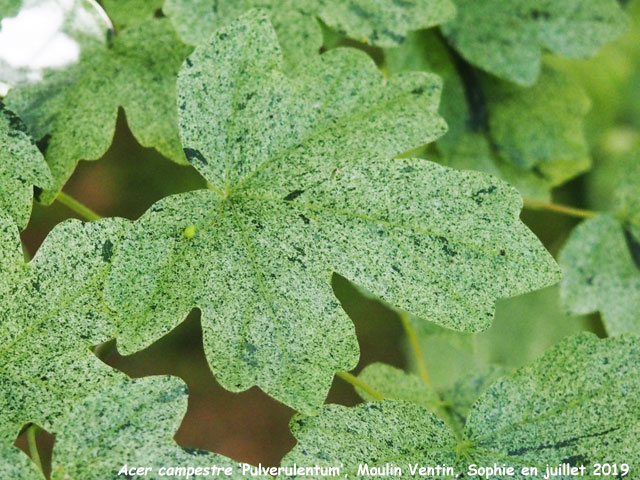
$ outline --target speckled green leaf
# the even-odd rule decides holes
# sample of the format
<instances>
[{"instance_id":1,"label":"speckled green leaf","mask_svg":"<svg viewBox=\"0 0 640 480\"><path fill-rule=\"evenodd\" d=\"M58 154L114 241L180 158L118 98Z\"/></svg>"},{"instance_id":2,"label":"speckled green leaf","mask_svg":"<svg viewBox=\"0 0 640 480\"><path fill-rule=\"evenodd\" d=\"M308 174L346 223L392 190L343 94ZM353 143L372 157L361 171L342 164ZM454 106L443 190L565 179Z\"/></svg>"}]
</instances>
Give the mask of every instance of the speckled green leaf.
<instances>
[{"instance_id":1,"label":"speckled green leaf","mask_svg":"<svg viewBox=\"0 0 640 480\"><path fill-rule=\"evenodd\" d=\"M81 479L92 480L115 479L124 465L133 468L142 466L152 468L144 477L154 480L168 477L159 473L160 467L177 467L210 468L214 465L233 468L233 474L224 478L243 479L239 465L228 458L203 451L179 447L173 438L186 412L188 396L186 387L179 379L167 377L155 377L133 380L114 372L107 381L103 381L99 390L91 393L87 391L80 392L73 401L69 402L49 426L56 438L53 450L51 480ZM15 447L0 447L0 473L3 478L15 480L40 480L44 478L26 456ZM120 478L131 478L121 473Z\"/></svg>"},{"instance_id":2,"label":"speckled green leaf","mask_svg":"<svg viewBox=\"0 0 640 480\"><path fill-rule=\"evenodd\" d=\"M118 31L126 27L129 27L141 23L154 17L155 13L161 9L165 0L103 0L101 2L109 17Z\"/></svg>"},{"instance_id":3,"label":"speckled green leaf","mask_svg":"<svg viewBox=\"0 0 640 480\"><path fill-rule=\"evenodd\" d=\"M43 476L34 463L21 451L16 447L5 443L0 446L0 475L2 479L23 480L43 480Z\"/></svg>"},{"instance_id":4,"label":"speckled green leaf","mask_svg":"<svg viewBox=\"0 0 640 480\"><path fill-rule=\"evenodd\" d=\"M146 346L175 326L194 307L201 308L206 355L220 383L235 392L256 384L280 400L303 411L322 403L335 370L353 368L358 355L352 324L341 311L329 284L333 270L397 307L459 330L481 330L491 323L495 298L529 291L557 281L559 272L555 262L518 218L522 200L512 188L494 178L476 173L460 173L421 159L389 160L397 154L438 138L446 128L436 111L441 84L433 76L419 73L400 75L386 82L366 54L352 49L334 49L289 78L279 71L280 53L267 17L252 12L216 34L211 44L199 47L187 61L178 81L181 135L189 159L211 184L211 189L162 199L138 220L115 257L106 292L109 303L122 317L119 339L126 353Z\"/></svg>"},{"instance_id":5,"label":"speckled green leaf","mask_svg":"<svg viewBox=\"0 0 640 480\"><path fill-rule=\"evenodd\" d=\"M148 21L126 30L116 37L111 48L101 46L86 52L80 62L67 70L53 72L41 83L13 88L6 98L7 105L21 115L35 139L45 139L48 144L45 155L54 179L53 187L45 191L40 200L50 203L72 173L79 160L94 160L100 158L110 145L113 136L118 108L123 106L131 132L143 146L156 148L162 154L180 163L185 161L178 136L175 86L177 70L191 49L178 40L167 19Z\"/></svg>"},{"instance_id":6,"label":"speckled green leaf","mask_svg":"<svg viewBox=\"0 0 640 480\"><path fill-rule=\"evenodd\" d=\"M87 396L67 409L65 413L53 426L56 436L52 465L52 480L82 479L91 480L102 480L106 478L129 478L118 474L123 465L151 467L152 471L143 477L153 480L168 477L159 473L160 467L233 467L233 476L220 475L221 478L243 478L237 464L228 458L200 450L184 449L178 446L173 438L187 410L187 389L179 379L167 377L153 377L134 380L123 378L113 382L101 392ZM200 475L191 478L204 478L212 475Z\"/></svg>"},{"instance_id":7,"label":"speckled green leaf","mask_svg":"<svg viewBox=\"0 0 640 480\"><path fill-rule=\"evenodd\" d=\"M593 208L608 212L604 215L587 220L575 228L560 254L559 258L565 273L562 284L562 299L565 306L571 313L578 314L600 311L606 329L611 335L625 332L640 333L640 140L633 134L613 131L603 147L603 152L594 170L588 177L587 191L588 199Z\"/></svg>"},{"instance_id":8,"label":"speckled green leaf","mask_svg":"<svg viewBox=\"0 0 640 480\"><path fill-rule=\"evenodd\" d=\"M470 440L469 454L478 464L507 463L515 466L526 465L539 466L543 472L546 465L558 465L564 462L588 466L597 462L626 463L632 466L629 478L637 478L640 455L636 447L640 440L640 338L632 336L624 336L602 340L591 334L581 334L565 340L546 353L541 359L494 384L473 407L465 428L465 434ZM584 478L594 479L601 478L585 474ZM511 477L520 480L531 477L517 476Z\"/></svg>"},{"instance_id":9,"label":"speckled green leaf","mask_svg":"<svg viewBox=\"0 0 640 480\"><path fill-rule=\"evenodd\" d=\"M386 400L399 400L423 406L436 415L443 419L459 433L463 427L470 407L475 401L499 376L497 372L503 373L501 367L493 367L485 368L475 367L465 373L464 377L455 382L452 387L446 390L436 391L432 386L431 382L427 383L416 374L408 373L394 367L380 363L375 363L364 368L358 378L374 389ZM375 401L372 396L360 388L356 388L357 393L366 401Z\"/></svg>"},{"instance_id":10,"label":"speckled green leaf","mask_svg":"<svg viewBox=\"0 0 640 480\"><path fill-rule=\"evenodd\" d=\"M455 0L458 14L454 20L444 25L443 30L448 42L469 62L495 75L522 85L533 85L538 78L543 50L549 50L560 55L575 58L584 58L595 54L598 49L624 32L630 23L628 18L616 0L489 0L480 2L475 0Z\"/></svg>"},{"instance_id":11,"label":"speckled green leaf","mask_svg":"<svg viewBox=\"0 0 640 480\"><path fill-rule=\"evenodd\" d=\"M409 477L408 464L454 464L458 453L458 467L464 469L473 462L479 465L538 466L544 474L547 464L554 466L565 463L589 466L597 462L626 463L631 465L630 478L635 478L640 457L636 447L640 439L640 338L631 336L600 340L592 334L581 334L565 340L545 354L541 359L492 385L472 407L462 435L456 438L447 427L421 406L393 401L369 403L350 408L327 404L316 417L294 417L292 430L299 443L285 459L284 463L333 465L343 463L348 473L355 473L360 462L383 466L388 462L401 467ZM528 479L516 470L516 474L508 477L518 480ZM582 478L597 479L589 473Z\"/></svg>"},{"instance_id":12,"label":"speckled green leaf","mask_svg":"<svg viewBox=\"0 0 640 480\"><path fill-rule=\"evenodd\" d=\"M639 249L640 237L636 237L631 230L611 215L603 215L586 221L575 228L560 254L559 259L564 271L561 293L564 304L574 314L584 314L601 311L606 329L612 335L627 332L640 333L640 266L634 256Z\"/></svg>"},{"instance_id":13,"label":"speckled green leaf","mask_svg":"<svg viewBox=\"0 0 640 480\"><path fill-rule=\"evenodd\" d=\"M434 73L441 77L443 84L443 91L440 112L446 118L449 128L446 134L436 143L440 146L455 144L461 135L469 129L474 129L479 127L469 120L471 116L470 107L465 97L465 87L448 48L439 35L433 31L422 31L410 33L400 47L384 49L385 67L392 76L406 72L419 71Z\"/></svg>"},{"instance_id":14,"label":"speckled green leaf","mask_svg":"<svg viewBox=\"0 0 640 480\"><path fill-rule=\"evenodd\" d=\"M25 264L15 224L5 216L0 221L0 352L0 443L11 444L24 424L32 422L49 429L56 416L68 405L88 392L100 388L105 379L110 376L111 369L97 359L88 348L115 337L115 326L109 311L102 301L102 287L109 265L110 256L122 232L124 224L122 220L104 220L96 223L86 224L73 220L58 225L49 235L31 262Z\"/></svg>"},{"instance_id":15,"label":"speckled green leaf","mask_svg":"<svg viewBox=\"0 0 640 480\"><path fill-rule=\"evenodd\" d=\"M306 13L313 0L166 0L163 9L166 15L170 18L183 41L193 45L206 44L214 31L229 24L239 16L253 8L260 8L268 14L277 34L287 66L295 66L317 55L322 45L322 32L316 19Z\"/></svg>"},{"instance_id":16,"label":"speckled green leaf","mask_svg":"<svg viewBox=\"0 0 640 480\"><path fill-rule=\"evenodd\" d=\"M321 18L326 24L351 38L382 47L396 46L402 43L409 32L435 26L450 20L455 16L456 10L451 0L352 0L348 1L338 0L316 0L313 12Z\"/></svg>"},{"instance_id":17,"label":"speckled green leaf","mask_svg":"<svg viewBox=\"0 0 640 480\"><path fill-rule=\"evenodd\" d=\"M34 187L47 188L52 180L45 160L37 148L33 140L26 131L26 127L21 120L0 102L0 213L9 215L22 230L27 225L30 215L33 198Z\"/></svg>"},{"instance_id":18,"label":"speckled green leaf","mask_svg":"<svg viewBox=\"0 0 640 480\"><path fill-rule=\"evenodd\" d=\"M350 408L338 405L325 405L316 417L295 416L291 422L291 431L299 443L282 461L283 466L295 464L303 466L342 466L340 474L346 474L350 478L374 478L357 474L360 463L383 468L387 462L405 469L403 477L412 478L406 465L417 463L421 465L453 465L456 458L456 440L449 427L423 406L405 402L391 400L382 402L366 403ZM393 479L399 476L380 475L375 478ZM307 478L327 478L318 476L308 476Z\"/></svg>"},{"instance_id":19,"label":"speckled green leaf","mask_svg":"<svg viewBox=\"0 0 640 480\"><path fill-rule=\"evenodd\" d=\"M501 300L497 303L495 318L490 329L477 334L468 334L446 330L441 333L434 329L431 333L426 329L416 330L424 362L429 372L431 382L436 390L444 394L457 388L456 384L472 376L483 373L486 369L498 366L509 372L525 365L540 357L543 353L566 337L590 329L591 324L586 317L572 317L563 313L560 305L559 284L551 287L515 297ZM411 371L416 371L415 356L408 344L405 349Z\"/></svg>"},{"instance_id":20,"label":"speckled green leaf","mask_svg":"<svg viewBox=\"0 0 640 480\"><path fill-rule=\"evenodd\" d=\"M260 8L268 12L276 30L287 62L294 64L312 53L317 53L322 43L322 36L315 16L342 34L362 42L384 47L394 46L402 43L408 32L434 26L450 20L455 14L455 8L451 0L353 0L346 2L341 0L167 0L163 11L170 17L183 40L194 45L205 43L216 29L229 23L238 16L253 8Z\"/></svg>"}]
</instances>

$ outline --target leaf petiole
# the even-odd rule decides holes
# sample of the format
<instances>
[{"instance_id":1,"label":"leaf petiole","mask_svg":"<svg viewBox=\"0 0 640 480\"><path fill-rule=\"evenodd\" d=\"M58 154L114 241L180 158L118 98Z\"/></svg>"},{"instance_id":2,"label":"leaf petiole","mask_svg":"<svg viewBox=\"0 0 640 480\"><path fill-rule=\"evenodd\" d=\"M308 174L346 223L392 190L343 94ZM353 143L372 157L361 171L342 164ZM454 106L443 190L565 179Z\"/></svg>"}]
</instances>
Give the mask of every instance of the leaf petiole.
<instances>
[{"instance_id":1,"label":"leaf petiole","mask_svg":"<svg viewBox=\"0 0 640 480\"><path fill-rule=\"evenodd\" d=\"M341 378L348 383L364 391L372 397L377 401L381 401L384 400L384 396L372 387L355 376L347 372L339 371L335 374Z\"/></svg>"},{"instance_id":2,"label":"leaf petiole","mask_svg":"<svg viewBox=\"0 0 640 480\"><path fill-rule=\"evenodd\" d=\"M582 209L580 209L550 202L544 202L528 199L524 199L524 207L528 209L541 210L545 210L574 217L585 218L592 218L598 215L598 212Z\"/></svg>"},{"instance_id":3,"label":"leaf petiole","mask_svg":"<svg viewBox=\"0 0 640 480\"><path fill-rule=\"evenodd\" d=\"M27 428L26 433L30 457L40 471L44 471L43 470L42 464L38 449L36 437L40 430L39 426L32 424Z\"/></svg>"},{"instance_id":4,"label":"leaf petiole","mask_svg":"<svg viewBox=\"0 0 640 480\"><path fill-rule=\"evenodd\" d=\"M431 383L427 368L419 344L416 334L409 322L408 313L402 312L399 315L404 329L409 339L417 364L421 379L427 385L431 387Z\"/></svg>"},{"instance_id":5,"label":"leaf petiole","mask_svg":"<svg viewBox=\"0 0 640 480\"><path fill-rule=\"evenodd\" d=\"M85 205L81 203L77 200L71 196L61 191L56 198L56 201L59 202L66 207L79 215L84 219L90 222L101 219L102 217Z\"/></svg>"},{"instance_id":6,"label":"leaf petiole","mask_svg":"<svg viewBox=\"0 0 640 480\"><path fill-rule=\"evenodd\" d=\"M59 192L55 200L64 205L87 221L95 221L101 219L102 217L86 206L74 198L70 196L63 192Z\"/></svg>"}]
</instances>

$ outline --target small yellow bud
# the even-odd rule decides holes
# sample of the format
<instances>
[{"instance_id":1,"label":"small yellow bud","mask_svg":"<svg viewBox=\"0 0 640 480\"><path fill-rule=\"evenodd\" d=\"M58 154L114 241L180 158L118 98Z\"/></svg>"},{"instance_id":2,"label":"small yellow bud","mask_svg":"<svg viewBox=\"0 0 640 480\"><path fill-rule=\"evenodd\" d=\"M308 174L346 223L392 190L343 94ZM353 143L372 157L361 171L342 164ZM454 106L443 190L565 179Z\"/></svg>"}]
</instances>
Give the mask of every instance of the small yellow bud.
<instances>
[{"instance_id":1,"label":"small yellow bud","mask_svg":"<svg viewBox=\"0 0 640 480\"><path fill-rule=\"evenodd\" d=\"M190 225L183 231L183 235L188 239L192 239L195 236L197 229L196 225Z\"/></svg>"}]
</instances>

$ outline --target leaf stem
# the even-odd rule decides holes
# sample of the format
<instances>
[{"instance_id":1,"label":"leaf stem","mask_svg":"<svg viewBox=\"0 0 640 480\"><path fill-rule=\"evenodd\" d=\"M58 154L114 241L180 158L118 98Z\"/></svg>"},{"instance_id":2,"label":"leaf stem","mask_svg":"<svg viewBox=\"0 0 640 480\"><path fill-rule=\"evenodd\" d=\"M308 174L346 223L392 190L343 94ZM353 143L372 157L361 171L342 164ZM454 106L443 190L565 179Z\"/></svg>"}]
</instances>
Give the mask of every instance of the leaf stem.
<instances>
[{"instance_id":1,"label":"leaf stem","mask_svg":"<svg viewBox=\"0 0 640 480\"><path fill-rule=\"evenodd\" d=\"M418 340L417 336L409 321L408 313L402 312L399 315L404 329L409 339L417 364L421 379L427 385L431 387L431 383L430 378Z\"/></svg>"},{"instance_id":2,"label":"leaf stem","mask_svg":"<svg viewBox=\"0 0 640 480\"><path fill-rule=\"evenodd\" d=\"M29 251L26 245L23 240L21 240L21 244L24 258L26 262L27 262L31 260L31 256Z\"/></svg>"},{"instance_id":3,"label":"leaf stem","mask_svg":"<svg viewBox=\"0 0 640 480\"><path fill-rule=\"evenodd\" d=\"M557 213L580 218L592 218L598 215L598 212L582 209L580 209L550 202L544 202L528 199L524 199L524 207L530 209L551 211Z\"/></svg>"},{"instance_id":4,"label":"leaf stem","mask_svg":"<svg viewBox=\"0 0 640 480\"><path fill-rule=\"evenodd\" d=\"M32 423L27 429L26 433L30 457L40 471L44 471L43 470L42 464L38 449L36 437L40 430L38 426Z\"/></svg>"},{"instance_id":5,"label":"leaf stem","mask_svg":"<svg viewBox=\"0 0 640 480\"><path fill-rule=\"evenodd\" d=\"M359 388L367 393L377 401L381 401L384 400L384 396L377 391L372 387L358 378L351 374L347 372L341 371L337 371L336 375L341 378L355 387Z\"/></svg>"},{"instance_id":6,"label":"leaf stem","mask_svg":"<svg viewBox=\"0 0 640 480\"><path fill-rule=\"evenodd\" d=\"M102 217L86 206L74 198L61 191L56 197L56 201L64 205L87 221L93 221L101 219Z\"/></svg>"}]
</instances>

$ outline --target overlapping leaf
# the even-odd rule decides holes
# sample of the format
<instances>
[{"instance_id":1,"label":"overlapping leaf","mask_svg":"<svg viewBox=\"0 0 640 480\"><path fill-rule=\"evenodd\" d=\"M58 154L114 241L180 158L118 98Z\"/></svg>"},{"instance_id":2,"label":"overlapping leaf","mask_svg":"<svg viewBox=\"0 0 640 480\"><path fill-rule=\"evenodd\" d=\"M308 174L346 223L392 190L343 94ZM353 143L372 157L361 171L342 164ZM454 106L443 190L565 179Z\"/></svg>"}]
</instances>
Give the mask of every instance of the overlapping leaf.
<instances>
[{"instance_id":1,"label":"overlapping leaf","mask_svg":"<svg viewBox=\"0 0 640 480\"><path fill-rule=\"evenodd\" d=\"M236 17L252 8L261 8L268 12L276 30L287 62L294 64L317 52L322 43L321 31L314 17L318 17L324 22L346 36L374 45L387 47L401 44L408 32L437 25L451 19L455 13L455 8L451 0L354 0L347 2L339 0L194 0L166 0L164 12L170 17L183 40L194 45L205 43L214 30L229 23Z\"/></svg>"},{"instance_id":2,"label":"overlapping leaf","mask_svg":"<svg viewBox=\"0 0 640 480\"><path fill-rule=\"evenodd\" d=\"M475 402L499 379L509 373L509 369L498 365L475 365L454 382L452 386L441 393L446 409L445 411L449 420L451 426L459 432L463 430L470 411ZM438 414L438 410L433 412Z\"/></svg>"},{"instance_id":3,"label":"overlapping leaf","mask_svg":"<svg viewBox=\"0 0 640 480\"><path fill-rule=\"evenodd\" d=\"M637 475L639 453L635 447L640 439L640 426L638 421L640 410L640 340L636 336L620 337L602 340L591 334L581 334L565 340L549 351L539 360L495 384L473 407L465 428L467 436L474 443L469 452L479 464L490 464L494 461L501 462L506 457L512 465L558 465L564 462L588 465L599 462L605 457L612 463L629 463L632 467L630 477Z\"/></svg>"},{"instance_id":4,"label":"overlapping leaf","mask_svg":"<svg viewBox=\"0 0 640 480\"><path fill-rule=\"evenodd\" d=\"M362 381L383 396L385 400L399 400L423 406L442 418L459 431L463 428L470 409L476 400L499 378L507 373L507 369L496 365L474 365L468 370L448 388L436 391L431 383L427 383L417 375L405 372L394 367L381 363L374 363L364 368L358 377ZM359 395L366 401L375 401L371 394L360 388L355 388Z\"/></svg>"},{"instance_id":5,"label":"overlapping leaf","mask_svg":"<svg viewBox=\"0 0 640 480\"><path fill-rule=\"evenodd\" d=\"M432 27L452 19L455 15L455 8L451 0L354 0L346 2L339 0L317 0L311 3L312 12L317 15L328 25L351 38L382 47L396 46L404 42L406 35L412 31Z\"/></svg>"},{"instance_id":6,"label":"overlapping leaf","mask_svg":"<svg viewBox=\"0 0 640 480\"><path fill-rule=\"evenodd\" d=\"M233 468L233 474L224 478L243 479L238 464L223 456L193 449L184 449L178 446L173 439L187 409L187 392L183 383L178 379L167 377L152 377L134 380L122 378L101 392L88 396L67 410L54 426L57 435L52 462L52 480L80 479L99 480L106 478L116 478L123 465L152 467L152 471L144 477L152 479L168 478L158 472L161 467L205 468L215 466Z\"/></svg>"},{"instance_id":7,"label":"overlapping leaf","mask_svg":"<svg viewBox=\"0 0 640 480\"><path fill-rule=\"evenodd\" d=\"M238 464L222 456L198 450L180 448L173 439L187 408L187 392L183 383L178 379L167 377L155 377L132 380L121 374L116 374L97 392L81 392L73 402L66 405L64 410L53 422L50 427L56 436L53 452L51 480L79 479L100 480L107 478L130 477L119 472L126 464L129 468L146 467L153 469L145 474L145 478L156 479L167 477L159 474L160 467L210 468L214 465L221 467L232 467L233 474L224 478L243 478ZM26 456L14 447L0 449L0 476L18 480L32 480L44 478Z\"/></svg>"},{"instance_id":8,"label":"overlapping leaf","mask_svg":"<svg viewBox=\"0 0 640 480\"><path fill-rule=\"evenodd\" d=\"M433 411L439 407L440 400L436 392L416 375L406 373L400 369L381 363L368 364L357 377L378 392L386 399L395 400L401 400L421 405ZM372 401L373 397L364 390L357 389L358 394L367 401Z\"/></svg>"},{"instance_id":9,"label":"overlapping leaf","mask_svg":"<svg viewBox=\"0 0 640 480\"><path fill-rule=\"evenodd\" d=\"M526 169L536 168L540 175L549 179L555 185L563 183L588 169L592 165L584 132L584 119L590 108L590 101L583 89L573 83L562 73L550 67L545 67L542 72L538 82L532 88L524 88L499 81L485 81L485 89L488 105L488 120L490 137L499 155L516 165Z\"/></svg>"},{"instance_id":10,"label":"overlapping leaf","mask_svg":"<svg viewBox=\"0 0 640 480\"><path fill-rule=\"evenodd\" d=\"M285 63L289 66L295 66L317 55L322 44L322 33L320 27L315 18L306 14L305 8L310 0L299 1L293 0L241 0L166 0L163 10L171 20L177 32L184 41L193 45L204 44L208 42L213 32L226 25L242 14L253 8L259 8L268 13L278 36L279 41L282 47Z\"/></svg>"},{"instance_id":11,"label":"overlapping leaf","mask_svg":"<svg viewBox=\"0 0 640 480\"><path fill-rule=\"evenodd\" d=\"M419 73L399 75L387 83L367 56L357 50L339 49L329 52L288 78L279 69L281 62L275 35L265 15L250 13L215 35L210 44L197 48L178 78L181 135L188 158L210 183L212 189L167 198L157 203L136 223L116 255L106 290L108 301L122 316L119 338L125 353L142 348L175 326L194 306L201 309L206 354L219 381L234 392L256 384L283 402L304 411L322 403L335 370L353 368L358 354L352 323L342 314L330 288L331 271L337 272L394 305L456 329L481 330L490 324L495 299L542 287L557 280L558 268L542 246L517 218L522 201L514 190L494 178L475 173L460 173L420 159L389 160L397 154L433 140L446 130L436 111L441 86L434 76Z\"/></svg>"},{"instance_id":12,"label":"overlapping leaf","mask_svg":"<svg viewBox=\"0 0 640 480\"><path fill-rule=\"evenodd\" d=\"M0 447L0 473L3 478L19 480L41 480L44 478L33 462L22 452L16 447L10 444L2 444Z\"/></svg>"},{"instance_id":13,"label":"overlapping leaf","mask_svg":"<svg viewBox=\"0 0 640 480\"><path fill-rule=\"evenodd\" d=\"M65 222L54 229L31 262L25 264L15 226L6 216L0 224L0 266L3 274L0 283L0 355L2 367L0 375L0 474L2 478L25 479L42 478L30 461L12 445L21 427L28 422L37 423L56 435L52 478L56 480L71 478L101 479L115 476L125 462L158 467L170 464L204 466L215 464L233 466L233 462L222 457L180 449L172 439L186 410L187 396L185 387L178 380L157 378L132 381L104 364L90 351L90 347L115 337L115 327L111 313L102 300L102 289L113 252L117 247L125 225L125 220L112 219L86 224L74 220ZM240 478L238 470L232 478Z\"/></svg>"},{"instance_id":14,"label":"overlapping leaf","mask_svg":"<svg viewBox=\"0 0 640 480\"><path fill-rule=\"evenodd\" d=\"M0 102L0 214L9 215L22 230L29 220L33 199L34 187L47 188L52 180L48 167L43 157L32 139L26 131L26 127L20 119Z\"/></svg>"},{"instance_id":15,"label":"overlapping leaf","mask_svg":"<svg viewBox=\"0 0 640 480\"><path fill-rule=\"evenodd\" d=\"M473 170L485 172L502 179L515 187L524 198L546 201L551 199L551 191L555 182L551 181L540 174L540 170L534 169L523 169L497 156L488 138L484 134L466 132L454 142L442 148L441 153L434 159L443 165L461 170Z\"/></svg>"},{"instance_id":16,"label":"overlapping leaf","mask_svg":"<svg viewBox=\"0 0 640 480\"><path fill-rule=\"evenodd\" d=\"M123 220L109 220L86 224L75 221L68 221L56 227L47 238L32 261L25 264L17 231L12 221L6 217L0 217L0 348L0 443L11 444L24 424L32 422L48 429L54 420L68 405L101 387L102 383L112 376L111 369L98 360L88 348L115 337L115 327L109 312L102 300L102 289L112 252L123 230Z\"/></svg>"},{"instance_id":17,"label":"overlapping leaf","mask_svg":"<svg viewBox=\"0 0 640 480\"><path fill-rule=\"evenodd\" d=\"M435 72L443 78L444 86L441 112L450 125L449 131L438 143L442 163L455 168L485 171L504 179L515 186L527 198L545 199L550 189L585 171L591 164L583 129L584 118L589 108L589 101L583 89L550 66L545 66L538 84L531 88L519 87L478 72L451 53L443 41L431 32L421 32L410 35L402 46L385 52L386 65L391 73L415 70Z\"/></svg>"},{"instance_id":18,"label":"overlapping leaf","mask_svg":"<svg viewBox=\"0 0 640 480\"><path fill-rule=\"evenodd\" d=\"M640 440L640 338L631 336L601 340L590 334L582 334L563 341L534 363L499 381L489 388L472 407L462 435L456 438L449 429L424 407L410 403L391 401L365 404L352 408L328 405L315 417L296 417L292 422L292 430L299 443L282 463L331 465L342 464L349 474L356 473L359 464L383 465L388 462L400 466L409 477L408 464L436 465L456 463L459 471L464 471L469 464L488 465L498 464L516 467L515 480L530 478L519 473L519 466L536 466L545 473L547 464L554 466L566 463L590 466L606 457L610 463L631 464L630 478L637 474L637 463L640 459L636 446Z\"/></svg>"},{"instance_id":19,"label":"overlapping leaf","mask_svg":"<svg viewBox=\"0 0 640 480\"><path fill-rule=\"evenodd\" d=\"M282 460L283 466L290 465L332 467L341 466L341 473L351 478L373 478L373 476L357 475L360 464L383 468L387 462L405 469L403 477L410 477L407 464L434 465L454 465L456 458L456 439L448 426L423 406L405 402L391 400L382 402L366 403L350 408L338 405L324 405L319 415L312 417L296 416L291 423L291 430L299 444ZM398 476L379 475L375 478L392 479ZM326 478L312 475L307 478ZM437 478L454 478L442 476Z\"/></svg>"},{"instance_id":20,"label":"overlapping leaf","mask_svg":"<svg viewBox=\"0 0 640 480\"><path fill-rule=\"evenodd\" d=\"M525 86L534 85L540 72L542 50L549 50L557 54L574 58L584 58L595 54L600 47L619 36L628 26L630 21L616 0L568 0L564 1L542 0L491 0L480 2L473 0L455 0L458 14L454 20L442 27L448 41L466 60L490 73Z\"/></svg>"},{"instance_id":21,"label":"overlapping leaf","mask_svg":"<svg viewBox=\"0 0 640 480\"><path fill-rule=\"evenodd\" d=\"M118 108L124 108L129 126L137 140L144 146L156 148L162 154L178 162L185 162L178 136L175 85L178 68L191 49L178 40L167 19L149 21L128 29L116 37L111 47L99 46L84 52L80 62L67 70L51 72L42 82L12 89L6 98L7 105L23 118L33 136L48 143L45 155L53 176L53 186L45 191L40 200L50 203L70 176L79 160L95 160L102 156L109 146L113 136Z\"/></svg>"},{"instance_id":22,"label":"overlapping leaf","mask_svg":"<svg viewBox=\"0 0 640 480\"><path fill-rule=\"evenodd\" d=\"M585 314L601 310L606 330L612 335L627 332L640 333L640 261L638 251L640 251L640 238L633 234L632 230L610 215L602 215L596 218L587 220L575 228L562 250L559 259L564 271L562 286L562 300L572 313Z\"/></svg>"},{"instance_id":23,"label":"overlapping leaf","mask_svg":"<svg viewBox=\"0 0 640 480\"><path fill-rule=\"evenodd\" d=\"M612 211L585 221L576 227L558 256L564 272L561 292L564 305L574 314L586 314L600 310L606 330L612 335L628 332L640 334L640 164L638 152L639 143L631 141L629 145L630 150L619 155L611 155L608 162L600 164L592 181L605 180L615 188L613 195L609 194L605 200L600 200L598 204Z\"/></svg>"}]
</instances>

